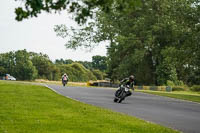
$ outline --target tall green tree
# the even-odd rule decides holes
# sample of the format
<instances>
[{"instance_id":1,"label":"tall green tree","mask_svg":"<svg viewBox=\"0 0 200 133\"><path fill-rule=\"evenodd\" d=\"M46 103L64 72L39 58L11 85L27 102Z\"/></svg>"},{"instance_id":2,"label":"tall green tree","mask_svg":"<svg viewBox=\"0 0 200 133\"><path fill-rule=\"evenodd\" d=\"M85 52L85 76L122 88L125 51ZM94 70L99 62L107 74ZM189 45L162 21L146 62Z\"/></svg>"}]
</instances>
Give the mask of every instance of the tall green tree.
<instances>
[{"instance_id":1,"label":"tall green tree","mask_svg":"<svg viewBox=\"0 0 200 133\"><path fill-rule=\"evenodd\" d=\"M6 72L6 69L2 66L0 66L0 76L5 76Z\"/></svg>"},{"instance_id":2,"label":"tall green tree","mask_svg":"<svg viewBox=\"0 0 200 133\"><path fill-rule=\"evenodd\" d=\"M15 63L16 61L15 70L15 74L14 74L17 78L19 80L34 80L37 76L37 71L35 67L31 61L29 57L30 57L29 53L25 50L19 50L15 52Z\"/></svg>"},{"instance_id":3,"label":"tall green tree","mask_svg":"<svg viewBox=\"0 0 200 133\"><path fill-rule=\"evenodd\" d=\"M7 73L12 74L13 76L15 69L14 68L16 64L15 59L15 53L13 52L10 52L6 53L0 54L0 66L3 68L1 69L5 69L2 71L3 76L4 75Z\"/></svg>"},{"instance_id":4,"label":"tall green tree","mask_svg":"<svg viewBox=\"0 0 200 133\"><path fill-rule=\"evenodd\" d=\"M42 12L49 12L47 13L55 12L59 12L63 10L67 10L70 13L74 14L74 18L80 25L80 23L84 23L87 21L88 17L92 18L94 14L93 13L97 8L105 12L110 12L111 8L112 7L113 7L117 10L121 10L119 11L125 10L139 6L139 5L141 1L139 0L131 0L127 1L121 0L76 0L55 0L57 1L51 0L18 0L16 1L21 1L21 6L15 9L16 16L16 20L21 21L30 17L36 17Z\"/></svg>"},{"instance_id":5,"label":"tall green tree","mask_svg":"<svg viewBox=\"0 0 200 133\"><path fill-rule=\"evenodd\" d=\"M48 55L40 53L39 54L35 53L32 53L31 58L31 60L33 64L36 68L38 72L38 78L41 78L51 80L56 80L60 78L60 73L59 69L55 66L49 58Z\"/></svg>"},{"instance_id":6,"label":"tall green tree","mask_svg":"<svg viewBox=\"0 0 200 133\"><path fill-rule=\"evenodd\" d=\"M136 75L139 84L151 84L162 85L167 83L167 80L170 80L176 84L181 80L186 83L195 84L199 84L200 63L199 62L199 49L200 43L199 33L200 29L199 27L200 7L199 0L165 0L159 1L151 0L147 1L141 0L131 0L127 1L121 0L96 0L92 1L88 0L80 1L62 0L54 1L43 1L25 0L25 8L20 8L16 9L17 19L20 20L33 16L37 16L42 11L58 11L68 9L75 14L75 20L79 23L86 23L79 29L70 28L63 25L55 27L55 31L62 37L71 36L71 39L66 43L66 47L75 49L81 46L86 47L90 47L102 41L107 41L111 44L108 47L108 75L114 80L133 74ZM93 20L86 21L88 16L93 16Z\"/></svg>"},{"instance_id":7,"label":"tall green tree","mask_svg":"<svg viewBox=\"0 0 200 133\"><path fill-rule=\"evenodd\" d=\"M98 55L94 56L92 58L92 65L93 69L98 69L102 71L105 71L107 68L107 58L105 56L101 56Z\"/></svg>"},{"instance_id":8,"label":"tall green tree","mask_svg":"<svg viewBox=\"0 0 200 133\"><path fill-rule=\"evenodd\" d=\"M122 78L131 74L135 74L139 84L151 84L162 85L167 83L167 80L171 80L172 82L177 83L181 80L188 84L188 75L196 74L199 69L199 65L197 56L199 52L199 27L198 29L199 21L199 0L186 1L188 0L170 1L172 0L156 1L151 0L149 1L142 1L141 6L135 9L131 8L124 11L120 11L111 6L111 9L109 13L101 12L103 11L96 12L95 22L88 23L88 25L77 32L77 31L73 29L71 39L67 45L70 48L75 48L79 46L90 46L90 42L97 43L107 40L111 43L108 47L108 74L113 80ZM64 30L57 30L59 34L57 35L63 35L61 31L69 31L69 29ZM84 42L89 40L89 44ZM58 27L62 29L66 27Z\"/></svg>"}]
</instances>

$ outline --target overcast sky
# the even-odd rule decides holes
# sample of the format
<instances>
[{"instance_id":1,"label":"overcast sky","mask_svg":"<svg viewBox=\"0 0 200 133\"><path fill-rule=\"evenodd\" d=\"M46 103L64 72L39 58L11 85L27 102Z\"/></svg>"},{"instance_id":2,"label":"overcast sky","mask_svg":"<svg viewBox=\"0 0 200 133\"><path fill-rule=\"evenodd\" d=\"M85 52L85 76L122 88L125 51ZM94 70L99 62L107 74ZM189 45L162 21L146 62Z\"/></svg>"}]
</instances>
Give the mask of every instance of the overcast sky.
<instances>
[{"instance_id":1,"label":"overcast sky","mask_svg":"<svg viewBox=\"0 0 200 133\"><path fill-rule=\"evenodd\" d=\"M92 61L92 56L97 55L106 56L106 47L103 43L90 52L86 52L86 50L67 50L64 45L66 40L56 36L56 34L53 29L54 25L61 24L65 24L68 26L73 26L77 24L71 20L66 16L68 16L66 12L62 12L61 14L49 14L45 13L41 14L36 18L31 18L27 20L23 20L22 22L16 22L15 17L14 9L20 5L20 2L15 2L15 0L1 0L0 3L0 53L25 49L28 51L37 52L37 53L41 52L48 55L53 62L56 59L61 59L59 58L67 59L87 61Z\"/></svg>"}]
</instances>

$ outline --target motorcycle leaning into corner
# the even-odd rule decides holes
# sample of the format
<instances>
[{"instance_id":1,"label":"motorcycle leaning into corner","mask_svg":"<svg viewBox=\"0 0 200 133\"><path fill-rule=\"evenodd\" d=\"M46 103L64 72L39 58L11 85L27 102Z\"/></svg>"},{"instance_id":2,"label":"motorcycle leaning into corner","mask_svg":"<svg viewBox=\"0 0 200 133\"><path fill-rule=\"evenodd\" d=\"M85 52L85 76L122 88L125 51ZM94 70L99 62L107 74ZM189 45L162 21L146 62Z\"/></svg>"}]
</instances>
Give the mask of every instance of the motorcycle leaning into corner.
<instances>
[{"instance_id":1,"label":"motorcycle leaning into corner","mask_svg":"<svg viewBox=\"0 0 200 133\"><path fill-rule=\"evenodd\" d=\"M120 86L116 92L115 91L115 95L114 102L119 103L120 103L124 100L125 100L126 97L131 95L133 93L131 93L129 85L120 85Z\"/></svg>"}]
</instances>

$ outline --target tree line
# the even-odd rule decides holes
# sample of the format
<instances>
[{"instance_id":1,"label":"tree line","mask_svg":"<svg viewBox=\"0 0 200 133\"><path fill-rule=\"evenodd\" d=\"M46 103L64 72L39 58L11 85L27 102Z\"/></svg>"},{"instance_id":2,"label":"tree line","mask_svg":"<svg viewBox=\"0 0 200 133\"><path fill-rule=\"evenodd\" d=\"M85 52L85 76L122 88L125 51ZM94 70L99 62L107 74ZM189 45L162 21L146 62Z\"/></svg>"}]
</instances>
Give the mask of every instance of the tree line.
<instances>
[{"instance_id":1,"label":"tree line","mask_svg":"<svg viewBox=\"0 0 200 133\"><path fill-rule=\"evenodd\" d=\"M15 52L13 51L9 52L0 54L0 76L4 76L6 74L10 74L15 77L16 77L17 80L30 80L41 79L56 80L60 80L62 75L65 73L67 73L70 79L70 81L81 81L98 80L102 80L105 76L105 71L107 66L106 62L106 58L103 56L93 56L92 58L92 62L84 61L74 61L69 59L63 60L65 59L58 59L54 62L53 62L49 59L48 55L40 53L28 52L25 50L19 50Z\"/></svg>"},{"instance_id":2,"label":"tree line","mask_svg":"<svg viewBox=\"0 0 200 133\"><path fill-rule=\"evenodd\" d=\"M161 1L149 0L147 1L141 1L137 7L131 9L128 5L122 10L117 10L114 2L110 7L110 11L106 12L101 10L95 12L95 18L80 29L70 28L64 25L59 25L55 27L55 30L59 36L66 38L65 33L72 38L65 44L69 48L76 48L80 46L89 47L90 42L97 43L104 41L109 41L108 52L107 50L108 60L108 68L107 73L110 78L115 81L132 74L135 75L138 85L165 85L169 84L180 85L186 84L190 85L195 84L200 84L200 19L200 5L198 0L167 0Z\"/></svg>"},{"instance_id":3,"label":"tree line","mask_svg":"<svg viewBox=\"0 0 200 133\"><path fill-rule=\"evenodd\" d=\"M20 21L37 15L44 11L48 12L66 10L73 14L76 22L82 26L80 29L71 28L64 25L59 25L54 28L58 35L64 38L68 37L72 38L66 43L66 47L75 49L78 47L92 47L93 44L97 44L103 41L108 41L109 43L107 55L107 76L111 78L113 82L134 73L138 85L165 85L169 84L179 85L186 84L191 85L196 84L200 84L200 12L200 4L199 0L164 0L160 1L150 0L105 0L85 0L75 1L71 0L45 1L32 2L25 0L24 2L25 8L20 7L16 9L17 20Z\"/></svg>"}]
</instances>

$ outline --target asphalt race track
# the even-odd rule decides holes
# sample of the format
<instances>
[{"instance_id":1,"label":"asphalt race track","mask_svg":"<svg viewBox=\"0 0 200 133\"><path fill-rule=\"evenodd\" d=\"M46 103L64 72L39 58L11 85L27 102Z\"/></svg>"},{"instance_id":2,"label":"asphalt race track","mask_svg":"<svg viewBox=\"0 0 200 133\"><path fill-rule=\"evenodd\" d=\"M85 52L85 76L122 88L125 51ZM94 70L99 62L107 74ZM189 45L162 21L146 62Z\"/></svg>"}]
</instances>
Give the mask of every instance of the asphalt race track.
<instances>
[{"instance_id":1,"label":"asphalt race track","mask_svg":"<svg viewBox=\"0 0 200 133\"><path fill-rule=\"evenodd\" d=\"M136 92L133 93L133 95L127 98L121 103L113 103L114 94L115 90L110 88L102 88L70 87L68 86L64 87L56 85L48 85L48 87L52 89L56 92L63 95L82 102L114 110L115 111L124 113L149 121L184 132L185 133L200 133L200 104L196 103L179 100L158 96L147 94Z\"/></svg>"}]
</instances>

